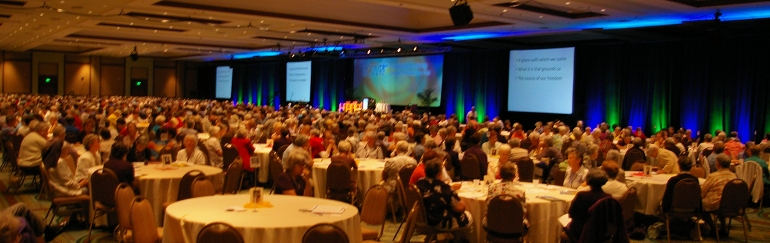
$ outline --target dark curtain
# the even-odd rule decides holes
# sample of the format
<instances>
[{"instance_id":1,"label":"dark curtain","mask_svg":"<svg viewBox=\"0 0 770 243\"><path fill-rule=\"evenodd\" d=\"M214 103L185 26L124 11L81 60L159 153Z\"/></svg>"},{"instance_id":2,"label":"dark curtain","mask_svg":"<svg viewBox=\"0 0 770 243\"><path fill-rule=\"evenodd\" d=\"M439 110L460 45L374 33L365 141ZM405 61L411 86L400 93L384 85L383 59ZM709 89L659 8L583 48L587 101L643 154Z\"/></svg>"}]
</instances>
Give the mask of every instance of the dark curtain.
<instances>
[{"instance_id":1,"label":"dark curtain","mask_svg":"<svg viewBox=\"0 0 770 243\"><path fill-rule=\"evenodd\" d=\"M313 107L322 107L328 110L337 111L339 104L345 101L345 90L352 86L353 68L353 59L338 59L334 60L331 59L327 60L313 60L311 68L311 99Z\"/></svg>"},{"instance_id":2,"label":"dark curtain","mask_svg":"<svg viewBox=\"0 0 770 243\"><path fill-rule=\"evenodd\" d=\"M495 50L491 51L481 51L453 52L445 53L442 95L442 104L447 115L456 114L461 121L465 123L465 116L472 106L476 107L479 121L483 120L486 115L491 119L497 116L507 103L505 94L508 88L507 82L508 78L508 51Z\"/></svg>"}]
</instances>

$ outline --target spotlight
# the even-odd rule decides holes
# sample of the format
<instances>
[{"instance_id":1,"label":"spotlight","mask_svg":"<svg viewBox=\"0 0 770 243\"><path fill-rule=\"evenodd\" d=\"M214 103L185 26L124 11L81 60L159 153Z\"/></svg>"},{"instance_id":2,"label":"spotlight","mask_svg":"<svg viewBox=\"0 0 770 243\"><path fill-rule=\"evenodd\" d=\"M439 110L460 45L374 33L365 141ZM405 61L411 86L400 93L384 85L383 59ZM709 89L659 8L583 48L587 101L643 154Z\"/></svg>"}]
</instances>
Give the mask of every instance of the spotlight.
<instances>
[{"instance_id":1,"label":"spotlight","mask_svg":"<svg viewBox=\"0 0 770 243\"><path fill-rule=\"evenodd\" d=\"M397 50L397 52L399 52L400 53L402 49L400 46Z\"/></svg>"},{"instance_id":2,"label":"spotlight","mask_svg":"<svg viewBox=\"0 0 770 243\"><path fill-rule=\"evenodd\" d=\"M369 55L371 52L371 50L368 50L366 54Z\"/></svg>"},{"instance_id":3,"label":"spotlight","mask_svg":"<svg viewBox=\"0 0 770 243\"><path fill-rule=\"evenodd\" d=\"M134 61L137 61L139 59L138 50L137 52L137 47L135 46L134 45L133 50L130 54L130 58Z\"/></svg>"},{"instance_id":4,"label":"spotlight","mask_svg":"<svg viewBox=\"0 0 770 243\"><path fill-rule=\"evenodd\" d=\"M416 45L413 49L414 52L416 52L418 48Z\"/></svg>"}]
</instances>

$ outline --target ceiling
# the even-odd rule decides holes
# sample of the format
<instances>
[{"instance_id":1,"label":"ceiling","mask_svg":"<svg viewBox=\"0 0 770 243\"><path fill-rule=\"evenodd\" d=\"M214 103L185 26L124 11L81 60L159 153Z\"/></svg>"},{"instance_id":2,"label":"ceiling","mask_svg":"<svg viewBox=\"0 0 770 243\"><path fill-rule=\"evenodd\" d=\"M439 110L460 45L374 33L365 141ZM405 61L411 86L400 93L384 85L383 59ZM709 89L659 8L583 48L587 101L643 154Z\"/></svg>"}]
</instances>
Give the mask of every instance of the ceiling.
<instances>
[{"instance_id":1,"label":"ceiling","mask_svg":"<svg viewBox=\"0 0 770 243\"><path fill-rule=\"evenodd\" d=\"M196 0L60 0L46 1L0 0L0 49L12 51L51 51L103 56L124 57L130 55L135 45L140 56L178 60L218 60L268 55L306 52L313 48L332 47L362 54L366 51L394 50L403 46L405 51L427 51L431 50L509 48L567 43L629 41L655 41L697 37L722 26L733 34L768 34L770 3L764 0L486 0L469 0L474 18L468 25L454 26L448 10L455 2L451 0L258 0L236 1ZM716 14L721 22L714 21Z\"/></svg>"}]
</instances>

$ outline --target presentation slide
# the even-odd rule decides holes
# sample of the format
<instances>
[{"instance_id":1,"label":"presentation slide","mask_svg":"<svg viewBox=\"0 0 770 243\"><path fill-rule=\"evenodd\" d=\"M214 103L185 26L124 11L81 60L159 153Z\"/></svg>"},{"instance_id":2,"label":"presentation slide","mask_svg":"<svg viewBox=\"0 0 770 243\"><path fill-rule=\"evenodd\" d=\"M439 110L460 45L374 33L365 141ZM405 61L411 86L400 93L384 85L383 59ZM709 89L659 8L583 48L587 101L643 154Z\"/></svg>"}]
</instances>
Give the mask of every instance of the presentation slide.
<instances>
[{"instance_id":1,"label":"presentation slide","mask_svg":"<svg viewBox=\"0 0 770 243\"><path fill-rule=\"evenodd\" d=\"M233 68L226 66L218 66L216 69L216 77L215 98L220 99L230 99L232 94L232 86L233 72Z\"/></svg>"},{"instance_id":2,"label":"presentation slide","mask_svg":"<svg viewBox=\"0 0 770 243\"><path fill-rule=\"evenodd\" d=\"M286 101L297 102L310 102L311 76L311 61L306 61L302 62L287 62L286 97Z\"/></svg>"},{"instance_id":3,"label":"presentation slide","mask_svg":"<svg viewBox=\"0 0 770 243\"><path fill-rule=\"evenodd\" d=\"M510 52L509 72L508 111L565 114L572 114L573 108L574 47L563 48L532 50L514 50Z\"/></svg>"},{"instance_id":4,"label":"presentation slide","mask_svg":"<svg viewBox=\"0 0 770 243\"><path fill-rule=\"evenodd\" d=\"M435 107L439 106L441 99L443 72L443 55L430 55L428 56L416 56L381 58L357 59L354 63L354 87L361 97L369 97L373 99L394 105L407 105L414 104L423 106L416 94L429 89L433 89L431 96L438 99L429 105Z\"/></svg>"}]
</instances>

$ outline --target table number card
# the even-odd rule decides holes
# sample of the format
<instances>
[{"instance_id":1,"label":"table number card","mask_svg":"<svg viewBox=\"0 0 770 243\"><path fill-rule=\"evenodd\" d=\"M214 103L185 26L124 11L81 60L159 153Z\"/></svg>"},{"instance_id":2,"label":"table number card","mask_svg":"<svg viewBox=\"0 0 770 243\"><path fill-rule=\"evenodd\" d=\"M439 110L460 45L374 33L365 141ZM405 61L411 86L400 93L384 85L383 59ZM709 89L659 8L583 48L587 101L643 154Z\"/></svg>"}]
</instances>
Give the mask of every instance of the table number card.
<instances>
[{"instance_id":1,"label":"table number card","mask_svg":"<svg viewBox=\"0 0 770 243\"><path fill-rule=\"evenodd\" d=\"M250 189L250 203L254 204L258 204L263 202L263 188L261 187L255 187Z\"/></svg>"}]
</instances>

